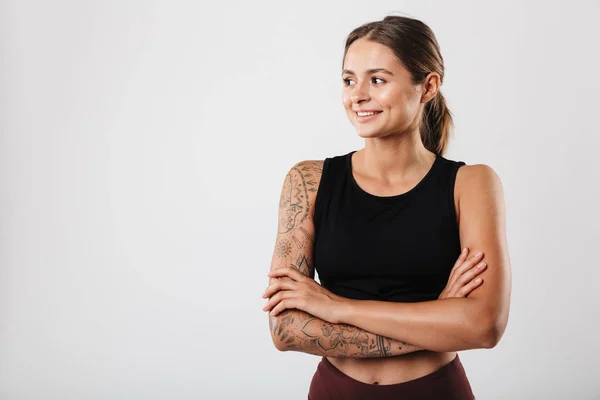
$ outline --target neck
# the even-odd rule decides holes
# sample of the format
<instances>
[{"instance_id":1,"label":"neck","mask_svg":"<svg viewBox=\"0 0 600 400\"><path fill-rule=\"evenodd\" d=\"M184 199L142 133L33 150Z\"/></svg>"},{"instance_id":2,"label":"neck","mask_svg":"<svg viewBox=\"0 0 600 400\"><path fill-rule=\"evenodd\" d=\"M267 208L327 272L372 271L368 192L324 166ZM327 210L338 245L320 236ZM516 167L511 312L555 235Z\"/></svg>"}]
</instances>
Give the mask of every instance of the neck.
<instances>
[{"instance_id":1,"label":"neck","mask_svg":"<svg viewBox=\"0 0 600 400\"><path fill-rule=\"evenodd\" d=\"M418 132L411 135L403 135L399 137L385 139L381 138L365 139L365 148L357 152L358 159L356 160L366 174L388 181L400 180L429 169L435 160L435 154L426 149L423 144Z\"/></svg>"}]
</instances>

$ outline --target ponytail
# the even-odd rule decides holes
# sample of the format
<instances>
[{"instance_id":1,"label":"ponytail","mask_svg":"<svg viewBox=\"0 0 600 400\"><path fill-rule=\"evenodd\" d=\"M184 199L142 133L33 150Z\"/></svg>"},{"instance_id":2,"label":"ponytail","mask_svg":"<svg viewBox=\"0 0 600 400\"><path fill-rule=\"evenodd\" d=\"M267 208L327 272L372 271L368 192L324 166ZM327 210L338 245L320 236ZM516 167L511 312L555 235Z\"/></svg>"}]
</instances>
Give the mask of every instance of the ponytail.
<instances>
[{"instance_id":1,"label":"ponytail","mask_svg":"<svg viewBox=\"0 0 600 400\"><path fill-rule=\"evenodd\" d=\"M422 142L428 150L437 154L442 155L445 153L453 125L453 119L450 111L447 106L446 101L439 89L436 96L427 103L426 102L420 128Z\"/></svg>"}]
</instances>

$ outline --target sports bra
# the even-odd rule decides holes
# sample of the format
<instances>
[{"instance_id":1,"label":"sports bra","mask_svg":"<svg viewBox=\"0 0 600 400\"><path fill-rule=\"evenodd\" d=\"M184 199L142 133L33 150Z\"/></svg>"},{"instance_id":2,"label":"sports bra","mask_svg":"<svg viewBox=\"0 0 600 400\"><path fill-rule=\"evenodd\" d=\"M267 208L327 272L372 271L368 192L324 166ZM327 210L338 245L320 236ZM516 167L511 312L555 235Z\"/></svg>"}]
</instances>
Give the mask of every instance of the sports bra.
<instances>
[{"instance_id":1,"label":"sports bra","mask_svg":"<svg viewBox=\"0 0 600 400\"><path fill-rule=\"evenodd\" d=\"M321 285L337 295L351 299L408 302L435 300L446 286L451 270L460 254L460 241L454 201L454 187L457 170L466 163L459 161L452 161L437 154L433 165L425 176L414 188L402 194L385 197L375 196L361 189L352 175L352 153L324 159L322 174L315 200L314 219L315 226L314 265Z\"/></svg>"}]
</instances>

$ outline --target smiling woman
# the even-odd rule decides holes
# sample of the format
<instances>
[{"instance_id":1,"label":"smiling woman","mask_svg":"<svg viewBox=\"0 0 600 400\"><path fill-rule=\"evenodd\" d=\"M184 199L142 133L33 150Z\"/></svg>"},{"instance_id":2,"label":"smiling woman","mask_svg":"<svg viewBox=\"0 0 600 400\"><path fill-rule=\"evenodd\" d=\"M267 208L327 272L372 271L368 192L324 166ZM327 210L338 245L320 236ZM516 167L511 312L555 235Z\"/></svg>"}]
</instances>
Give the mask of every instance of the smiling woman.
<instances>
[{"instance_id":1,"label":"smiling woman","mask_svg":"<svg viewBox=\"0 0 600 400\"><path fill-rule=\"evenodd\" d=\"M278 237L271 265L270 283L264 294L273 341L278 350L304 352L322 357L310 385L309 398L316 400L339 398L352 399L403 398L442 399L474 399L473 392L456 351L494 347L504 333L509 313L511 275L505 233L504 201L501 181L488 165L470 165L444 157L453 120L439 89L444 77L443 59L433 32L421 21L401 16L390 16L358 27L347 38L342 65L342 104L357 134L365 140L365 148L322 160L302 161L292 167L284 180L280 201ZM321 284L312 279L317 270Z\"/></svg>"}]
</instances>

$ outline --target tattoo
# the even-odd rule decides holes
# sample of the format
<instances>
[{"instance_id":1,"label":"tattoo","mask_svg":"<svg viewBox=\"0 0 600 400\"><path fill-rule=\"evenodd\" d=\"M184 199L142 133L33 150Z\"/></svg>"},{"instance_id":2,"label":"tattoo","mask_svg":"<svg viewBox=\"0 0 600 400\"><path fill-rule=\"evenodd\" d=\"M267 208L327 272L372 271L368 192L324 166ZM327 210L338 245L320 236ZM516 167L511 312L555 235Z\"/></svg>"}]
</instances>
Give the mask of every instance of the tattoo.
<instances>
[{"instance_id":1,"label":"tattoo","mask_svg":"<svg viewBox=\"0 0 600 400\"><path fill-rule=\"evenodd\" d=\"M282 239L279 239L276 245L276 255L281 258L283 258L290 255L292 249L291 248L291 242L284 238L280 238Z\"/></svg>"},{"instance_id":2,"label":"tattoo","mask_svg":"<svg viewBox=\"0 0 600 400\"><path fill-rule=\"evenodd\" d=\"M299 227L299 229L307 238L308 239L312 242L313 240L313 236L306 231L303 227Z\"/></svg>"},{"instance_id":3,"label":"tattoo","mask_svg":"<svg viewBox=\"0 0 600 400\"><path fill-rule=\"evenodd\" d=\"M348 358L359 354L363 357L386 357L391 349L391 340L380 335L374 335L354 326L345 324L333 324L316 319L312 319L305 324L301 331L309 337L314 339L321 349L328 351L335 349Z\"/></svg>"},{"instance_id":4,"label":"tattoo","mask_svg":"<svg viewBox=\"0 0 600 400\"><path fill-rule=\"evenodd\" d=\"M298 310L285 310L277 316L269 316L273 335L277 335L282 343L285 343L288 347L300 349L306 346L310 348L317 348L309 341L305 340L300 336L296 335L293 328L296 320L300 323L303 323L307 320L315 319L317 318L305 312L297 313L295 318L293 312Z\"/></svg>"},{"instance_id":5,"label":"tattoo","mask_svg":"<svg viewBox=\"0 0 600 400\"><path fill-rule=\"evenodd\" d=\"M301 254L296 262L296 264L291 264L291 266L299 271L303 274L309 277L312 270L312 266L309 263L304 254Z\"/></svg>"},{"instance_id":6,"label":"tattoo","mask_svg":"<svg viewBox=\"0 0 600 400\"><path fill-rule=\"evenodd\" d=\"M269 315L269 323L272 334L286 350L293 350L315 354L344 358L386 357L419 350L415 347L389 338L368 332L360 328L346 324L334 324L320 319L306 312L295 309L287 309L275 316ZM294 166L286 177L279 205L279 223L275 254L279 259L280 264L289 265L296 269L306 276L313 277L312 252L313 234L300 225L309 217L314 205L314 194L311 198L308 193L316 193L322 174L323 161L305 161Z\"/></svg>"},{"instance_id":7,"label":"tattoo","mask_svg":"<svg viewBox=\"0 0 600 400\"><path fill-rule=\"evenodd\" d=\"M280 216L278 233L283 234L291 231L308 217L310 208L308 192L316 192L319 184L322 173L322 161L308 161L298 164L291 169L285 179L279 206L280 210Z\"/></svg>"},{"instance_id":8,"label":"tattoo","mask_svg":"<svg viewBox=\"0 0 600 400\"><path fill-rule=\"evenodd\" d=\"M377 335L377 347L378 351L381 355L381 357L384 357L389 356L388 355L391 350L391 340L387 338L380 335Z\"/></svg>"},{"instance_id":9,"label":"tattoo","mask_svg":"<svg viewBox=\"0 0 600 400\"><path fill-rule=\"evenodd\" d=\"M279 205L279 223L275 254L280 260L300 253L295 262L289 264L307 276L313 277L313 268L305 254L310 254L314 240L313 235L300 224L310 216L311 206L314 202L308 193L316 193L322 173L323 161L305 161L294 166L286 176Z\"/></svg>"},{"instance_id":10,"label":"tattoo","mask_svg":"<svg viewBox=\"0 0 600 400\"><path fill-rule=\"evenodd\" d=\"M315 317L307 313L296 310L284 310L278 317L270 317L273 335L279 336L280 342L284 344L286 349L319 354L343 358L357 357L361 358L380 357L387 357L392 355L392 340L383 336L373 334L351 325L343 324L333 324Z\"/></svg>"},{"instance_id":11,"label":"tattoo","mask_svg":"<svg viewBox=\"0 0 600 400\"><path fill-rule=\"evenodd\" d=\"M297 219L300 219L301 223L308 214L308 196L301 190L305 187L298 187L297 182L293 176L291 171L286 177L286 179L280 200L280 206L281 214L279 222L279 233L286 233L292 230L296 224Z\"/></svg>"}]
</instances>

